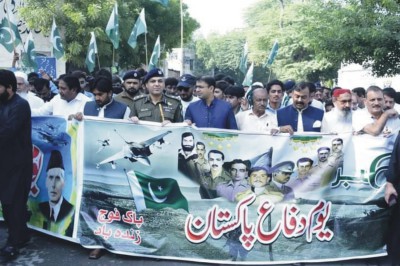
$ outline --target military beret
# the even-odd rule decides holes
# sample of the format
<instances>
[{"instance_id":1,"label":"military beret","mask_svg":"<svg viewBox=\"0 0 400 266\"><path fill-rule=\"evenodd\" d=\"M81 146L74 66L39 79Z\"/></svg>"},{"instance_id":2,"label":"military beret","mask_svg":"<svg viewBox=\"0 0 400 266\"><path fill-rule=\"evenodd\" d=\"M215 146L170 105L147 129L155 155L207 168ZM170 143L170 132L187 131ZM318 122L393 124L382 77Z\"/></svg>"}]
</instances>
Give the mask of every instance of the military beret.
<instances>
[{"instance_id":1,"label":"military beret","mask_svg":"<svg viewBox=\"0 0 400 266\"><path fill-rule=\"evenodd\" d=\"M126 72L124 76L123 75L123 79L124 81L128 79L140 79L141 77L140 73L139 72L135 70L131 70L131 71Z\"/></svg>"},{"instance_id":2,"label":"military beret","mask_svg":"<svg viewBox=\"0 0 400 266\"><path fill-rule=\"evenodd\" d=\"M153 68L155 69L150 70L144 78L143 81L143 83L147 83L147 81L154 77L164 77L164 74L162 70L158 68Z\"/></svg>"}]
</instances>

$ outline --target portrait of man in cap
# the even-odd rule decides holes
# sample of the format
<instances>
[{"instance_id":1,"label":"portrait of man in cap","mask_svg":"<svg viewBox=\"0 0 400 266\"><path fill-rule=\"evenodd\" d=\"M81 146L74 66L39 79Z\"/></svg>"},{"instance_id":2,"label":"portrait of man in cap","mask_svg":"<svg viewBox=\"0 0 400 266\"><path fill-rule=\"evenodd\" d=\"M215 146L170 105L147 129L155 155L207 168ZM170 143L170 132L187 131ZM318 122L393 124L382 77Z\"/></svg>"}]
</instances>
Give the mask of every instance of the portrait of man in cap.
<instances>
[{"instance_id":1,"label":"portrait of man in cap","mask_svg":"<svg viewBox=\"0 0 400 266\"><path fill-rule=\"evenodd\" d=\"M47 172L45 186L46 186L49 200L45 202L39 203L39 208L42 214L46 217L49 222L55 223L59 222L69 215L73 210L73 205L66 200L63 196L63 190L65 183L65 170L62 156L61 152L57 150L52 150L49 161L47 167Z\"/></svg>"},{"instance_id":2,"label":"portrait of man in cap","mask_svg":"<svg viewBox=\"0 0 400 266\"><path fill-rule=\"evenodd\" d=\"M287 201L295 199L295 195L292 188L287 185L293 172L294 167L294 163L290 161L286 161L279 163L272 167L271 170L272 176L272 180L270 184L267 188L268 193L278 192L282 193L283 197L283 201Z\"/></svg>"}]
</instances>

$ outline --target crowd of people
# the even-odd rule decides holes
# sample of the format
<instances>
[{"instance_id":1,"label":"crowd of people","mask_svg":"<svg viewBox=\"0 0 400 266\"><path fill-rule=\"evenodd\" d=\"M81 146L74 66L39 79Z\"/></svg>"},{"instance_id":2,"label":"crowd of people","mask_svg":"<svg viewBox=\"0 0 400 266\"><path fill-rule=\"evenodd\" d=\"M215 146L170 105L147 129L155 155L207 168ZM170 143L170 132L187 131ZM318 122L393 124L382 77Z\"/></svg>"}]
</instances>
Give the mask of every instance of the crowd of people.
<instances>
[{"instance_id":1,"label":"crowd of people","mask_svg":"<svg viewBox=\"0 0 400 266\"><path fill-rule=\"evenodd\" d=\"M156 68L151 70L137 69L126 71L121 78L102 68L92 76L82 71L74 71L54 79L42 70L40 74L0 70L0 147L7 160L0 160L1 168L0 177L0 199L9 236L6 246L1 251L2 262L12 260L18 255L18 249L28 241L26 223L28 219L26 209L32 165L30 127L30 117L36 115L56 115L71 119L82 120L86 116L115 119L125 119L137 124L143 121L159 122L163 126L169 123L184 123L201 128L217 128L275 135L279 133L293 134L307 132L366 134L377 136L388 136L397 132L400 128L399 112L400 108L399 94L392 88L381 89L377 86L350 89L337 87L329 88L311 82L287 80L273 80L265 84L256 81L249 87L240 86L229 76L223 74L197 77L190 74L167 78L161 69ZM294 198L293 189L287 184L295 166L294 162L283 162L268 169L250 166L249 162L237 159L223 166L224 154L217 150L211 150L205 155L206 146L200 142L194 144L192 134L182 136L182 148L179 152L179 170L191 177L194 167L201 170L201 174L197 175L201 198L225 197L230 201L237 201L251 193L257 193L257 202L268 196L274 202ZM326 146L318 150L319 163L314 166L312 160L297 161L296 165L300 172L301 165L316 170L327 161L332 149ZM385 199L389 202L389 195L398 193L393 186L389 186ZM102 255L98 249L91 251L90 258L96 259ZM45 211L50 218L52 201ZM27 190L15 190L22 185Z\"/></svg>"}]
</instances>

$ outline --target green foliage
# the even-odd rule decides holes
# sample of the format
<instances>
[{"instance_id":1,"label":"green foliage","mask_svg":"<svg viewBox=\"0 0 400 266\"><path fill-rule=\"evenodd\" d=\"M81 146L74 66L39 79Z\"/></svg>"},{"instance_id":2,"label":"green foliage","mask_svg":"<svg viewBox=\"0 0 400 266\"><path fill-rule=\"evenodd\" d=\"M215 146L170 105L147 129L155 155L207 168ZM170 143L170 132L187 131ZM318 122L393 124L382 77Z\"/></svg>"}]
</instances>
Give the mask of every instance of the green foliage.
<instances>
[{"instance_id":1,"label":"green foliage","mask_svg":"<svg viewBox=\"0 0 400 266\"><path fill-rule=\"evenodd\" d=\"M105 34L105 29L115 1L88 0L84 1L62 0L25 0L25 7L19 9L20 15L27 23L30 28L40 29L46 34L50 33L53 15L61 33L66 53L67 62L77 67L83 67L90 39L90 32L95 31L100 60L102 67L114 65L113 60L122 68L135 68L146 62L146 51L144 34L138 38L138 47L132 49L127 43L133 26L142 8L145 8L148 33L147 38L147 50L150 55L158 34L160 36L162 48L162 56L174 47L180 47L180 0L170 0L168 9L157 3L146 0L135 0L118 2L120 37L120 48L114 51L114 57L112 44ZM183 8L184 20L184 42L189 41L193 32L199 27L199 23L189 16L186 4Z\"/></svg>"}]
</instances>

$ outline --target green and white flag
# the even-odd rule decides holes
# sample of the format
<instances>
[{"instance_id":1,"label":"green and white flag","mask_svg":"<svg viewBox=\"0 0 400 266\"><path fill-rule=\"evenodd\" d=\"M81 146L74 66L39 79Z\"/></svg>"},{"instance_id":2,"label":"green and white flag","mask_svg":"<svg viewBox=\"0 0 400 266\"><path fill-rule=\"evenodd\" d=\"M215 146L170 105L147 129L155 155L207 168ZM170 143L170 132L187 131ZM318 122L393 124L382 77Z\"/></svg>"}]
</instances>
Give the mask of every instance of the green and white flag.
<instances>
[{"instance_id":1,"label":"green and white flag","mask_svg":"<svg viewBox=\"0 0 400 266\"><path fill-rule=\"evenodd\" d=\"M249 88L252 84L253 76L254 63L252 63L249 68L243 81L242 85L245 86L249 86Z\"/></svg>"},{"instance_id":2,"label":"green and white flag","mask_svg":"<svg viewBox=\"0 0 400 266\"><path fill-rule=\"evenodd\" d=\"M114 49L118 49L119 45L119 31L118 12L118 6L116 2L110 17L105 31L107 35L111 41L113 45Z\"/></svg>"},{"instance_id":3,"label":"green and white flag","mask_svg":"<svg viewBox=\"0 0 400 266\"><path fill-rule=\"evenodd\" d=\"M169 1L170 0L151 0L151 1L160 3L162 5L165 7L168 7Z\"/></svg>"},{"instance_id":4,"label":"green and white flag","mask_svg":"<svg viewBox=\"0 0 400 266\"><path fill-rule=\"evenodd\" d=\"M278 52L279 46L278 41L275 41L269 55L267 60L265 64L264 63L264 67L268 67L271 66L274 61L275 58Z\"/></svg>"},{"instance_id":5,"label":"green and white flag","mask_svg":"<svg viewBox=\"0 0 400 266\"><path fill-rule=\"evenodd\" d=\"M189 211L187 200L181 192L179 185L175 179L171 178L154 178L132 170L126 173L130 188L135 201L136 209L139 212L145 209L161 209L165 208L182 209Z\"/></svg>"},{"instance_id":6,"label":"green and white flag","mask_svg":"<svg viewBox=\"0 0 400 266\"><path fill-rule=\"evenodd\" d=\"M62 58L64 55L65 54L63 45L61 41L61 37L59 33L58 29L55 22L55 20L53 17L53 22L51 31L51 35L50 37L53 48L52 47L53 52L53 56L54 56L58 59Z\"/></svg>"},{"instance_id":7,"label":"green and white flag","mask_svg":"<svg viewBox=\"0 0 400 266\"><path fill-rule=\"evenodd\" d=\"M244 74L246 74L247 68L248 52L248 45L247 40L244 45L243 51L241 56L239 66L239 70Z\"/></svg>"},{"instance_id":8,"label":"green and white flag","mask_svg":"<svg viewBox=\"0 0 400 266\"><path fill-rule=\"evenodd\" d=\"M85 63L87 67L90 72L94 72L93 71L95 67L95 61L96 55L98 52L97 47L96 40L94 32L91 32L91 37L86 58Z\"/></svg>"},{"instance_id":9,"label":"green and white flag","mask_svg":"<svg viewBox=\"0 0 400 266\"><path fill-rule=\"evenodd\" d=\"M18 28L16 20L12 11L7 7L7 13L6 13L1 21L0 26L0 43L4 46L7 51L11 53L13 52L15 47L16 47L23 42L22 41Z\"/></svg>"},{"instance_id":10,"label":"green and white flag","mask_svg":"<svg viewBox=\"0 0 400 266\"><path fill-rule=\"evenodd\" d=\"M156 42L154 46L152 54L149 62L148 71L149 71L154 68L157 68L158 62L160 55L160 36L158 35Z\"/></svg>"},{"instance_id":11,"label":"green and white flag","mask_svg":"<svg viewBox=\"0 0 400 266\"><path fill-rule=\"evenodd\" d=\"M37 67L37 64L35 60L36 58L36 54L34 42L32 32L31 30L25 42L24 48L24 52L22 55L22 61L25 67L30 67L35 69L36 71Z\"/></svg>"},{"instance_id":12,"label":"green and white flag","mask_svg":"<svg viewBox=\"0 0 400 266\"><path fill-rule=\"evenodd\" d=\"M144 33L146 34L147 32L147 27L145 19L145 12L144 7L140 13L139 17L138 17L128 40L128 44L133 48L135 48L137 45L137 40L138 36Z\"/></svg>"}]
</instances>

